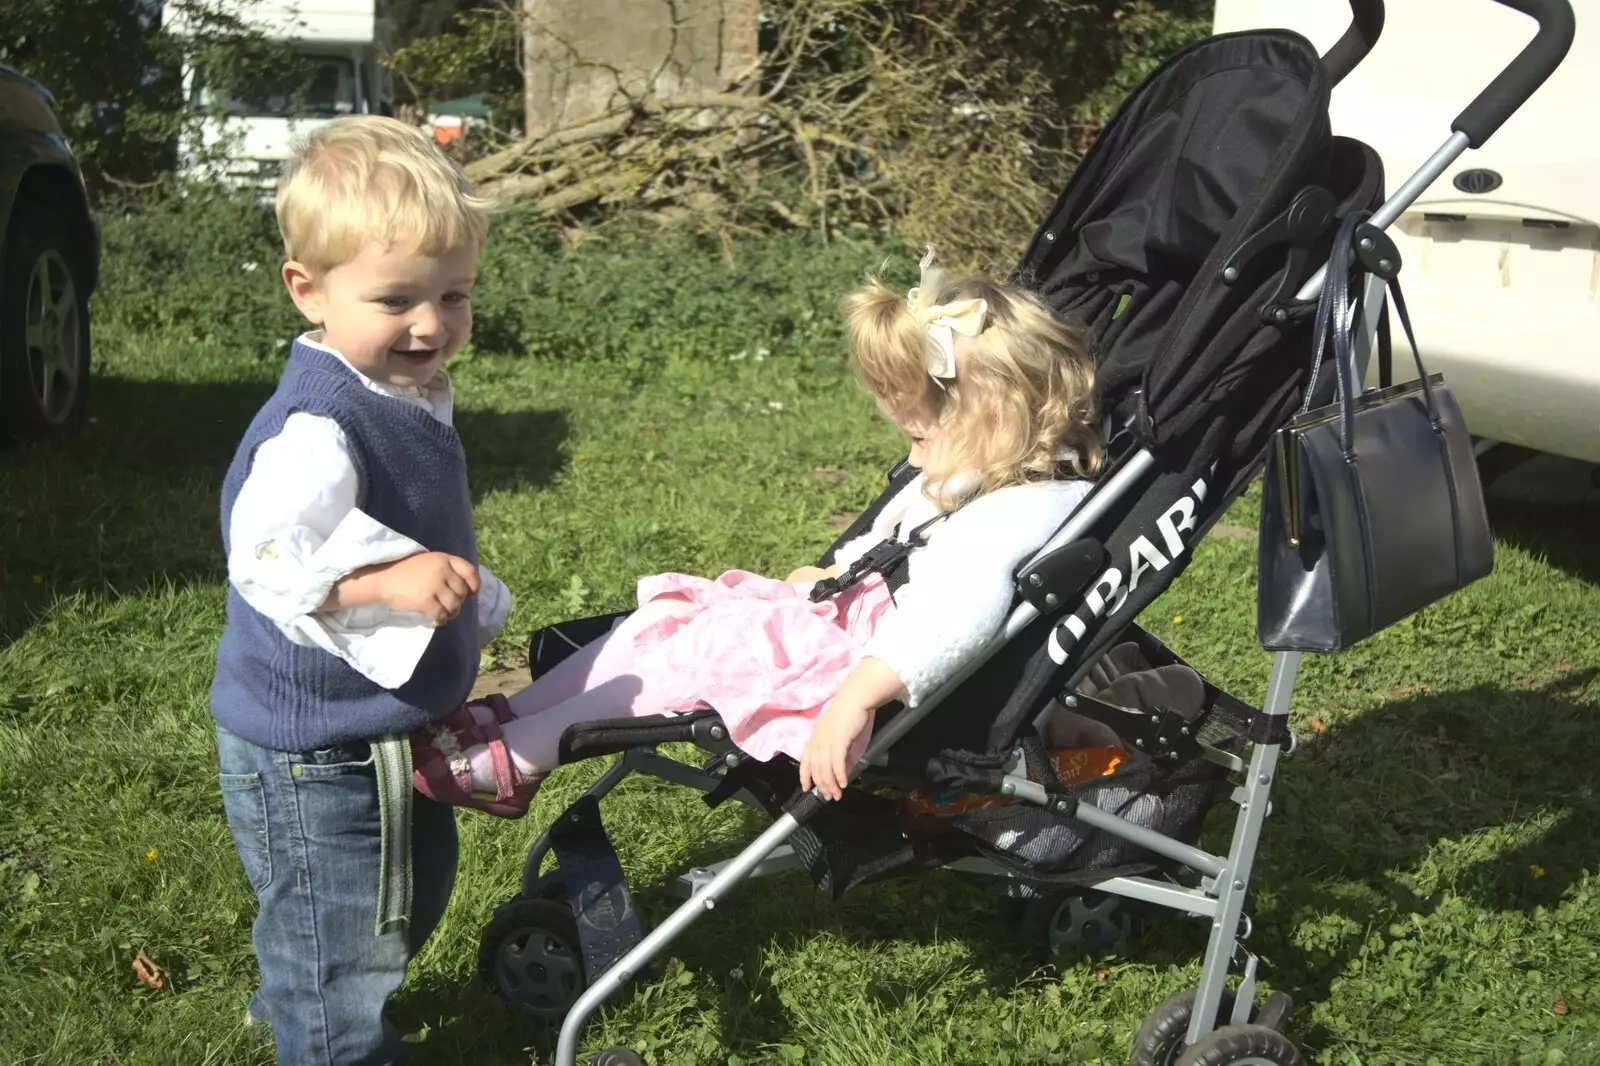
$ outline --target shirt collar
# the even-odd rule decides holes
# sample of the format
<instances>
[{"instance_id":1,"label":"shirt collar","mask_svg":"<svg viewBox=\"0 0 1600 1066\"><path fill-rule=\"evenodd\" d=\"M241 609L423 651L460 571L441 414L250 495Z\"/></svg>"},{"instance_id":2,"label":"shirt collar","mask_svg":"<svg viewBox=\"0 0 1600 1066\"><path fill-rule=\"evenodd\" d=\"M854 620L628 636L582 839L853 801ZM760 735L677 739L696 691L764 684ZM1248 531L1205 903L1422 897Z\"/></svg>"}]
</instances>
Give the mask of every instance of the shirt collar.
<instances>
[{"instance_id":1,"label":"shirt collar","mask_svg":"<svg viewBox=\"0 0 1600 1066\"><path fill-rule=\"evenodd\" d=\"M441 368L425 386L397 386L377 381L360 372L337 350L323 343L320 338L320 330L301 335L299 341L309 347L335 357L368 389L383 395L401 399L428 399L451 390L451 383L448 374Z\"/></svg>"}]
</instances>

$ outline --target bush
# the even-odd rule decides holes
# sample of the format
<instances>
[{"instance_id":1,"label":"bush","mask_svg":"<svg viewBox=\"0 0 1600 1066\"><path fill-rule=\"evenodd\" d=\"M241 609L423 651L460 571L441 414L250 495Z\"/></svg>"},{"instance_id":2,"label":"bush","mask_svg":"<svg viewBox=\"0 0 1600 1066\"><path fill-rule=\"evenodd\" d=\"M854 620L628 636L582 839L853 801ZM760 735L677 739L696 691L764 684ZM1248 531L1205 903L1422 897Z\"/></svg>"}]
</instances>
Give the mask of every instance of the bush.
<instances>
[{"instance_id":1,"label":"bush","mask_svg":"<svg viewBox=\"0 0 1600 1066\"><path fill-rule=\"evenodd\" d=\"M824 248L806 234L787 233L726 245L679 230L651 237L630 234L575 252L557 247L523 216L505 220L486 253L474 302L477 316L473 347L486 352L566 359L581 358L619 362L641 371L675 359L781 358L826 349L836 358L843 333L837 310L839 277L862 277L895 250L880 242L837 241ZM900 254L902 270L909 258Z\"/></svg>"},{"instance_id":2,"label":"bush","mask_svg":"<svg viewBox=\"0 0 1600 1066\"><path fill-rule=\"evenodd\" d=\"M97 331L120 334L152 333L190 343L236 345L241 355L266 356L289 340L302 325L277 276L283 250L271 211L250 198L217 186L194 184L168 195L116 198L102 207L103 270L94 310Z\"/></svg>"},{"instance_id":3,"label":"bush","mask_svg":"<svg viewBox=\"0 0 1600 1066\"><path fill-rule=\"evenodd\" d=\"M603 360L645 375L673 360L779 359L825 352L835 361L840 351L839 277L861 277L895 251L880 241L836 241L823 249L802 233L725 244L680 231L657 233L613 227L578 250L563 244L559 230L514 209L498 217L484 254L474 298L475 326L471 352L566 360ZM305 328L277 276L282 254L271 212L248 198L209 188L191 188L184 194L143 202L123 201L103 214L105 269L95 308L97 327L126 335L156 333L177 342L233 345L243 357L282 355L289 339ZM915 267L902 251L894 279L908 284Z\"/></svg>"}]
</instances>

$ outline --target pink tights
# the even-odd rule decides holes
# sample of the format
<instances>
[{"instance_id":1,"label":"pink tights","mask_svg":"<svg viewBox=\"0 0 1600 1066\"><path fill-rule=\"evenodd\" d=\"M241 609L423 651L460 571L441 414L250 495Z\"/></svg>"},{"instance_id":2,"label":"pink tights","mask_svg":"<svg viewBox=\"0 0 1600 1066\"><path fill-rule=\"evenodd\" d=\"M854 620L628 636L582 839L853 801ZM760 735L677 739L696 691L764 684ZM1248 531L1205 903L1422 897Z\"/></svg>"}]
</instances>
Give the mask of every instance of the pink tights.
<instances>
[{"instance_id":1,"label":"pink tights","mask_svg":"<svg viewBox=\"0 0 1600 1066\"><path fill-rule=\"evenodd\" d=\"M508 698L516 720L500 727L508 749L522 774L545 774L557 767L560 736L573 724L608 718L635 717L666 713L661 694L653 691L643 678L630 672L633 637L638 631L662 619L695 612L698 608L679 595L660 596L641 607L609 634L581 648L537 680ZM493 764L485 745L465 749L472 766L473 788L494 792ZM472 713L486 720L493 716L489 709L475 706Z\"/></svg>"}]
</instances>

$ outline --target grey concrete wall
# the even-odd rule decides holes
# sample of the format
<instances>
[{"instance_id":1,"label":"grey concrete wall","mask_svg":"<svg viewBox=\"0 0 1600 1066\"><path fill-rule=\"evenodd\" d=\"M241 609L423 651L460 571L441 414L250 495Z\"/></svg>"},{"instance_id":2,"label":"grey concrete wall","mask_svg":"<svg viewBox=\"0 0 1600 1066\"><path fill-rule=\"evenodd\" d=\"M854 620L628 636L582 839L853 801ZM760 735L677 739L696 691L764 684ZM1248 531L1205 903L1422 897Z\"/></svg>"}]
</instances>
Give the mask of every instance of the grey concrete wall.
<instances>
[{"instance_id":1,"label":"grey concrete wall","mask_svg":"<svg viewBox=\"0 0 1600 1066\"><path fill-rule=\"evenodd\" d=\"M527 17L525 49L527 131L531 136L616 107L629 97L668 97L688 92L722 91L748 74L757 62L757 21L759 0L522 0Z\"/></svg>"}]
</instances>

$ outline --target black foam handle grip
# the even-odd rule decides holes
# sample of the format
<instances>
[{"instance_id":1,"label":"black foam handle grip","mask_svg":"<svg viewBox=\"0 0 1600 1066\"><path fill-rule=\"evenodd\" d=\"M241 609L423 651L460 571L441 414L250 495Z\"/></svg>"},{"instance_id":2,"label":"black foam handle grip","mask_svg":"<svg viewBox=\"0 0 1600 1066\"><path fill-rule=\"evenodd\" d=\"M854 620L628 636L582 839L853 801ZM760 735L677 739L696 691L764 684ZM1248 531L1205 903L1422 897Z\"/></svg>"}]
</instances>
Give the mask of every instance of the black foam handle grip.
<instances>
[{"instance_id":1,"label":"black foam handle grip","mask_svg":"<svg viewBox=\"0 0 1600 1066\"><path fill-rule=\"evenodd\" d=\"M1451 130L1468 135L1470 148L1479 148L1520 107L1524 104L1565 58L1574 36L1575 20L1569 0L1495 0L1501 4L1534 18L1539 26L1536 36L1494 80L1453 122Z\"/></svg>"},{"instance_id":2,"label":"black foam handle grip","mask_svg":"<svg viewBox=\"0 0 1600 1066\"><path fill-rule=\"evenodd\" d=\"M1350 0L1353 18L1351 25L1322 59L1331 76L1333 83L1338 84L1363 60L1377 42L1384 26L1385 12L1383 0Z\"/></svg>"}]
</instances>

